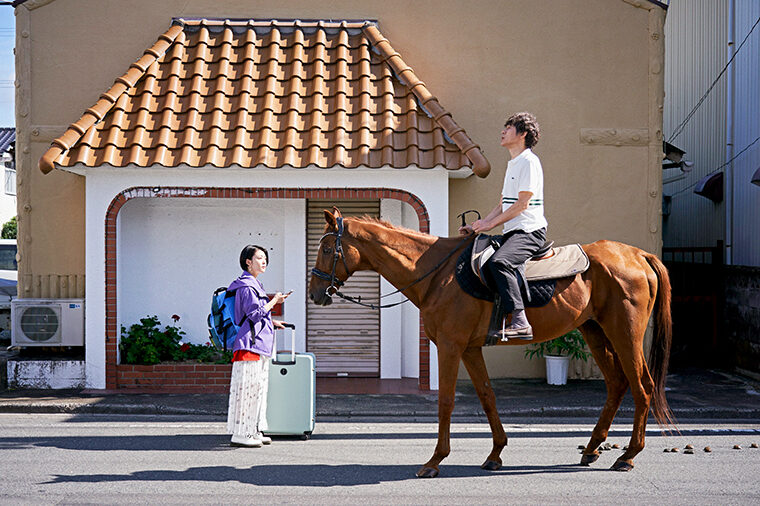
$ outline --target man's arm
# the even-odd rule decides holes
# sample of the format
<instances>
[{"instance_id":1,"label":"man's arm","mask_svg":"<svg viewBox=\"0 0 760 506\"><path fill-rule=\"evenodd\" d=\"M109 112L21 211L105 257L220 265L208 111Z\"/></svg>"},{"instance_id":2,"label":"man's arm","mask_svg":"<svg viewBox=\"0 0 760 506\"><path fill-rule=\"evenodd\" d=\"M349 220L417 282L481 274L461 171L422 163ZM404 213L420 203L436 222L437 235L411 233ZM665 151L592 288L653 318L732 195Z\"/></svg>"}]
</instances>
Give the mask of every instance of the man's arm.
<instances>
[{"instance_id":1,"label":"man's arm","mask_svg":"<svg viewBox=\"0 0 760 506\"><path fill-rule=\"evenodd\" d=\"M501 213L501 206L496 207L485 219L475 221L472 225L472 229L474 233L484 232L496 227L516 217L523 212L528 209L529 202L532 196L532 192L526 192L522 191L518 193L518 200Z\"/></svg>"}]
</instances>

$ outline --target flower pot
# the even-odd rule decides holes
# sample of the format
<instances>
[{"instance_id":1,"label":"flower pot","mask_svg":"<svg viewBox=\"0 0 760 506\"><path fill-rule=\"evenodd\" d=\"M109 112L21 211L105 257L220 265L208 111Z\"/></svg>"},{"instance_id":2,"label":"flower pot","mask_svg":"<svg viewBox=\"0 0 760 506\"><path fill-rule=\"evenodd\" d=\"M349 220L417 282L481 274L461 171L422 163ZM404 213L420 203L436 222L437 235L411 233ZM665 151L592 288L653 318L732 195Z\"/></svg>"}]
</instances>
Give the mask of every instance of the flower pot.
<instances>
[{"instance_id":1,"label":"flower pot","mask_svg":"<svg viewBox=\"0 0 760 506\"><path fill-rule=\"evenodd\" d=\"M567 382L568 370L570 358L567 356L550 356L545 356L546 364L546 375L548 384L555 385L565 385Z\"/></svg>"}]
</instances>

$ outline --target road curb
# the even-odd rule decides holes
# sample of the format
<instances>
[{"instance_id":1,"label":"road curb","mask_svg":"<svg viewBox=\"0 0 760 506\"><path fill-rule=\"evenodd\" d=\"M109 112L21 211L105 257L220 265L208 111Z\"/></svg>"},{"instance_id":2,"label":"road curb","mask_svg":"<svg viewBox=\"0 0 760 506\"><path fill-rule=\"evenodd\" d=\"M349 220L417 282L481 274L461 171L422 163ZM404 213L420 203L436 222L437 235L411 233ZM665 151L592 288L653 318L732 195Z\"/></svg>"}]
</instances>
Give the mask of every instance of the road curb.
<instances>
[{"instance_id":1,"label":"road curb","mask_svg":"<svg viewBox=\"0 0 760 506\"><path fill-rule=\"evenodd\" d=\"M156 404L109 404L96 398L81 402L23 402L13 401L0 403L0 413L97 414L215 416L223 417L227 415L226 408L210 409L204 410L200 409ZM401 418L422 418L437 419L437 411L428 409L418 410L395 409L392 413L386 410L359 410L317 409L316 418L347 419L369 418L383 420L389 420ZM597 418L603 406L594 407L551 407L498 410L501 419L515 418ZM760 420L760 409L735 409L698 408L694 409L673 409L676 420L703 419L725 419ZM481 410L459 409L452 414L453 418L485 419L485 415ZM617 413L617 417L630 418L635 414L633 409L622 408Z\"/></svg>"}]
</instances>

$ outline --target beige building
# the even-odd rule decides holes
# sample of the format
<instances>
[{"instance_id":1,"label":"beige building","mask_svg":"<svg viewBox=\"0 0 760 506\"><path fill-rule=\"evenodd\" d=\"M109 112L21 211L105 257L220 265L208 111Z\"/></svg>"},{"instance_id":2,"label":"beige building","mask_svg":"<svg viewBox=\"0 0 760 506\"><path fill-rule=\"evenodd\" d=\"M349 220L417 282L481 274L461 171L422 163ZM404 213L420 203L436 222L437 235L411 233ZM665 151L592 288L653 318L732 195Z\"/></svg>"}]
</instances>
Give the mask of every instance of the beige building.
<instances>
[{"instance_id":1,"label":"beige building","mask_svg":"<svg viewBox=\"0 0 760 506\"><path fill-rule=\"evenodd\" d=\"M543 162L549 237L559 244L614 239L657 253L661 246L663 40L664 6L649 0L590 0L585 2L453 1L433 2L305 1L136 1L28 0L17 7L17 189L19 224L19 296L23 298L85 298L86 310L87 385L97 388L121 386L115 330L147 314L180 315L193 340L201 343L210 292L236 275L236 254L245 242L267 242L281 263L264 282L269 290L295 289L284 314L308 330L300 337L299 348L330 355L330 342L343 339L347 358L324 374L420 378L421 385L437 388L435 353L421 338L417 313L411 309L360 315L356 335L337 338L316 331L323 315L310 312L305 295L310 234L321 226L312 213L333 201L438 235L456 234L458 213L470 209L489 210L499 199L508 153L499 146L499 133L507 114L528 109L540 120L543 135L535 150ZM491 376L537 377L543 375L543 363L526 361L520 348L486 350ZM387 282L369 277L355 287L370 294L391 291ZM349 370L360 355L374 357L357 371Z\"/></svg>"}]
</instances>

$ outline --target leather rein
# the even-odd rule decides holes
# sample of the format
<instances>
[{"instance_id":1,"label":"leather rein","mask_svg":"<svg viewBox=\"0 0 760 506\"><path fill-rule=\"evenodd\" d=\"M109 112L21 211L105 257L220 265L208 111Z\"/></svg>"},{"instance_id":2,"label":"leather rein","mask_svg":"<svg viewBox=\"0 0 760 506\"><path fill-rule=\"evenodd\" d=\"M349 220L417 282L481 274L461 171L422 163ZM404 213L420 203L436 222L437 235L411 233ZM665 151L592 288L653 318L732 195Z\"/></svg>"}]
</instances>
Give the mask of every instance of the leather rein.
<instances>
[{"instance_id":1,"label":"leather rein","mask_svg":"<svg viewBox=\"0 0 760 506\"><path fill-rule=\"evenodd\" d=\"M349 277L351 273L348 268L342 246L342 237L344 230L343 217L336 217L337 230L334 232L328 232L321 237L318 244L321 246L322 241L329 236L335 236L335 245L333 255L332 270L329 274L316 268L311 269L311 273L318 278L330 282L330 284L325 290L326 295L330 296L335 295L349 302L373 309L380 309L393 307L409 301L408 297L402 301L390 304L382 305L366 303L361 301L361 296L355 297L341 293L339 289L345 282L337 278L336 269L339 260L341 260ZM464 243L471 238L467 236L459 243L440 261L430 270L404 287L388 294L378 297L381 299L404 291L418 283L439 269Z\"/></svg>"}]
</instances>

